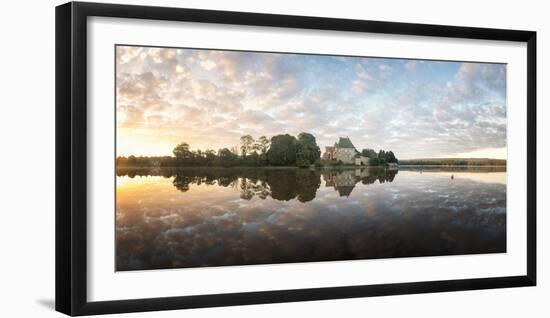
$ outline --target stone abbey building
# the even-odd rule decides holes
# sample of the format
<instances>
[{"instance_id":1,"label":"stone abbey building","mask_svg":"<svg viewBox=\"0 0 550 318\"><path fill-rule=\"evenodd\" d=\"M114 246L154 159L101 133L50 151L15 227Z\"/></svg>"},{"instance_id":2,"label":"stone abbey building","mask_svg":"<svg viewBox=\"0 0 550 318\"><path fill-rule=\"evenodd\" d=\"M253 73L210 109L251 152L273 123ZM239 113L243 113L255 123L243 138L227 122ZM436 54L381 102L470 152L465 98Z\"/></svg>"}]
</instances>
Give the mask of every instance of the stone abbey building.
<instances>
[{"instance_id":1,"label":"stone abbey building","mask_svg":"<svg viewBox=\"0 0 550 318\"><path fill-rule=\"evenodd\" d=\"M369 158L365 157L360 154L352 143L349 137L340 137L338 142L331 146L325 147L325 152L322 158L326 160L342 161L342 163L347 164L364 165L368 165Z\"/></svg>"}]
</instances>

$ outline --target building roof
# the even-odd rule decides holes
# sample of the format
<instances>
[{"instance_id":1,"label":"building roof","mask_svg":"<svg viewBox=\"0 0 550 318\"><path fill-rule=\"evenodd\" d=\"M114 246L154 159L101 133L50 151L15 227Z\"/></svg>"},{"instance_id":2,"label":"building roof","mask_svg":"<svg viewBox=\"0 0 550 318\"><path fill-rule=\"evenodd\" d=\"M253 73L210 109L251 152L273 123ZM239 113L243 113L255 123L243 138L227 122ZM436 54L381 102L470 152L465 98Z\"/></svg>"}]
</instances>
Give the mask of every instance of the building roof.
<instances>
[{"instance_id":1,"label":"building roof","mask_svg":"<svg viewBox=\"0 0 550 318\"><path fill-rule=\"evenodd\" d=\"M325 147L326 151L333 151L334 147L332 146L327 146Z\"/></svg>"},{"instance_id":2,"label":"building roof","mask_svg":"<svg viewBox=\"0 0 550 318\"><path fill-rule=\"evenodd\" d=\"M350 139L348 138L350 137L340 137L338 142L337 144L338 148L351 148L355 149L355 148Z\"/></svg>"},{"instance_id":3,"label":"building roof","mask_svg":"<svg viewBox=\"0 0 550 318\"><path fill-rule=\"evenodd\" d=\"M353 190L355 186L356 185L350 185L348 186L338 186L336 190L342 198L344 196L349 197Z\"/></svg>"}]
</instances>

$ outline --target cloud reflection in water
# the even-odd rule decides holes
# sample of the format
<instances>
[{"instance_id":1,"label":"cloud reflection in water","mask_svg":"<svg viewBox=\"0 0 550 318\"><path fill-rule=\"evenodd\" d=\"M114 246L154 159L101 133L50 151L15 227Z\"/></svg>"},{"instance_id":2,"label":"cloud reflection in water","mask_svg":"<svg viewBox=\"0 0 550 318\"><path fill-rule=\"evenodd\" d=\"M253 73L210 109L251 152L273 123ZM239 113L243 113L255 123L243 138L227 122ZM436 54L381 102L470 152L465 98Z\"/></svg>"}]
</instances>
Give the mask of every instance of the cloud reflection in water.
<instances>
[{"instance_id":1,"label":"cloud reflection in water","mask_svg":"<svg viewBox=\"0 0 550 318\"><path fill-rule=\"evenodd\" d=\"M506 252L506 195L505 172L424 171L412 170L389 171L364 169L329 171L288 169L192 169L180 171L119 171L117 179L117 216L116 242L117 270L130 270L323 261ZM467 177L474 172L475 177Z\"/></svg>"}]
</instances>

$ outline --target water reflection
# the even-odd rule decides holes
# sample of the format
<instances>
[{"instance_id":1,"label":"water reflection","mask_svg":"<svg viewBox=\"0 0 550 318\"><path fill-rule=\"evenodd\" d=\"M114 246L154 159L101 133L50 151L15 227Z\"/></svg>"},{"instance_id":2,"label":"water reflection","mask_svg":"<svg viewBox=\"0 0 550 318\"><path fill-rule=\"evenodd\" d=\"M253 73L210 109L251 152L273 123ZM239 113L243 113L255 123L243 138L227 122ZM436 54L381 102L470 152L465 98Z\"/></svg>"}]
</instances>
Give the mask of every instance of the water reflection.
<instances>
[{"instance_id":1,"label":"water reflection","mask_svg":"<svg viewBox=\"0 0 550 318\"><path fill-rule=\"evenodd\" d=\"M117 169L117 270L128 270L340 260L437 255L506 252L506 173L502 168L466 169L429 169L405 168L398 170L369 169L318 170L298 169L256 169L242 168L220 169Z\"/></svg>"},{"instance_id":2,"label":"water reflection","mask_svg":"<svg viewBox=\"0 0 550 318\"><path fill-rule=\"evenodd\" d=\"M371 184L377 181L381 183L392 182L398 171L380 168L360 169L270 169L236 168L227 169L221 168L189 168L185 169L171 168L119 168L116 176L127 176L131 178L149 176L162 176L166 178L173 178L172 185L181 192L186 192L194 185L204 185L228 187L238 187L241 191L240 198L249 200L256 196L262 199L269 197L278 200L287 201L296 198L301 202L307 202L314 199L322 179L327 187L332 187L342 196L349 196L357 183Z\"/></svg>"}]
</instances>

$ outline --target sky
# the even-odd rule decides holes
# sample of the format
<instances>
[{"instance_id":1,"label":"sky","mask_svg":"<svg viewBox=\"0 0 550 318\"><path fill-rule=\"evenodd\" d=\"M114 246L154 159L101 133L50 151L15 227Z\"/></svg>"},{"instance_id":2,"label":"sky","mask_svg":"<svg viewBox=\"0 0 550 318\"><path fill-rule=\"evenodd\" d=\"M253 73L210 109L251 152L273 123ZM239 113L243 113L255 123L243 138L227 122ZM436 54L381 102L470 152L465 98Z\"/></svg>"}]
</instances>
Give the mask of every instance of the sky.
<instances>
[{"instance_id":1,"label":"sky","mask_svg":"<svg viewBox=\"0 0 550 318\"><path fill-rule=\"evenodd\" d=\"M342 137L349 137L359 151L365 148L392 150L398 159L460 157L506 159L506 64L499 64L316 55L189 49L116 46L116 65L117 155L171 155L174 147L181 142L187 142L192 150L220 149L238 146L240 137L248 134L255 138L287 133L296 136L301 132L308 132L315 136L322 151Z\"/></svg>"}]
</instances>

